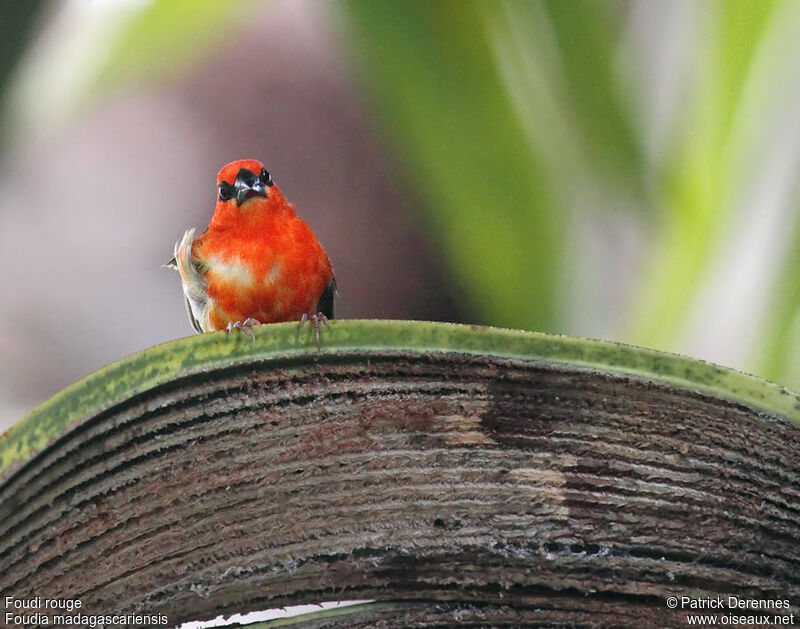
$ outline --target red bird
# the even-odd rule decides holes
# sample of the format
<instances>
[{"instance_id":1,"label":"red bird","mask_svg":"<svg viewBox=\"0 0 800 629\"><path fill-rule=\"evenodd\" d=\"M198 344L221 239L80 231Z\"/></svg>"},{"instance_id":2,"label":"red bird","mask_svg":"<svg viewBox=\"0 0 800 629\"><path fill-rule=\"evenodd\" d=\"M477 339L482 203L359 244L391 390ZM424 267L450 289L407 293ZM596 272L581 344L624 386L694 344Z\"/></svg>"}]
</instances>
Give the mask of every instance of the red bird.
<instances>
[{"instance_id":1,"label":"red bird","mask_svg":"<svg viewBox=\"0 0 800 629\"><path fill-rule=\"evenodd\" d=\"M195 229L189 229L175 247L174 256L166 265L179 270L189 318L196 331L201 332L238 328L252 335L250 326L260 323L310 320L319 341L319 324L335 317L334 305L336 285L330 261L308 225L296 215L294 208L284 197L260 161L240 160L225 165L217 175L218 197L214 213L206 232L195 238Z\"/></svg>"}]
</instances>

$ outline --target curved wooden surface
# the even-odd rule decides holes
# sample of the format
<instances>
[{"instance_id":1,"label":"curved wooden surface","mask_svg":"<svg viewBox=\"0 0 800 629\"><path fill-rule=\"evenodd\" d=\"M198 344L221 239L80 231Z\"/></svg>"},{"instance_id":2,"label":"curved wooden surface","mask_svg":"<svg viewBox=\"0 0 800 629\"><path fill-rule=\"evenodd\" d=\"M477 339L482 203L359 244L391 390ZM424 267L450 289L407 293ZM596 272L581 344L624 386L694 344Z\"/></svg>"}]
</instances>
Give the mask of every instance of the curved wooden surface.
<instances>
[{"instance_id":1,"label":"curved wooden surface","mask_svg":"<svg viewBox=\"0 0 800 629\"><path fill-rule=\"evenodd\" d=\"M599 342L459 326L390 322L334 322L319 353L298 348L293 326L263 326L255 341L216 334L183 339L128 359L75 386L29 417L5 438L0 500L0 596L78 598L89 614L163 613L172 625L226 614L328 600L374 599L378 602L292 620L292 626L323 627L544 626L685 626L681 614L666 608L668 596L736 596L752 599L789 599L796 615L800 601L800 434L796 394L748 376L683 358ZM355 347L369 332L387 338L386 346ZM581 343L580 360L570 358Z\"/></svg>"}]
</instances>

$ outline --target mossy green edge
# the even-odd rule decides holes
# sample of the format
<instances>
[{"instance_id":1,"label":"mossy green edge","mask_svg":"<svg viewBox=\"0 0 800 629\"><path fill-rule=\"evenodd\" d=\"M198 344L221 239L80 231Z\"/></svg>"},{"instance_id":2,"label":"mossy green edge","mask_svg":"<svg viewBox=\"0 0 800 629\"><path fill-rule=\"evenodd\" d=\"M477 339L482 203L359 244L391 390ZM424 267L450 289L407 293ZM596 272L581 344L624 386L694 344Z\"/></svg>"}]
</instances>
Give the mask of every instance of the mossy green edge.
<instances>
[{"instance_id":1,"label":"mossy green edge","mask_svg":"<svg viewBox=\"0 0 800 629\"><path fill-rule=\"evenodd\" d=\"M324 329L321 350L323 356L341 352L398 350L409 352L452 352L484 355L530 361L550 362L633 375L707 393L788 418L800 426L800 394L775 384L738 371L681 356L617 343L498 328L429 322L381 320L336 320ZM255 342L245 334L219 332L192 336L165 343L131 355L92 374L55 395L17 423L0 440L0 478L8 466L28 459L79 421L132 396L180 377L258 360L265 361L304 356L311 362L320 358L308 325L301 330L295 322L255 327Z\"/></svg>"}]
</instances>

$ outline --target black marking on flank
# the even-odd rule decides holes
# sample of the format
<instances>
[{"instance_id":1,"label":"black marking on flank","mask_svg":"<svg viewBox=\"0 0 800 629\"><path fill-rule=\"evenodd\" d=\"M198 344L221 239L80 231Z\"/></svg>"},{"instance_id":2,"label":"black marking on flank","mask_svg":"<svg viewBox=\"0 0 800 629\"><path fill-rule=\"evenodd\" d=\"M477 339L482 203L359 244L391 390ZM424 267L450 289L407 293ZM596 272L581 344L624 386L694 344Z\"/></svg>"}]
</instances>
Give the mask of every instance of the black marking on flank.
<instances>
[{"instance_id":1,"label":"black marking on flank","mask_svg":"<svg viewBox=\"0 0 800 629\"><path fill-rule=\"evenodd\" d=\"M335 300L337 291L335 278L332 278L330 282L327 283L317 303L316 311L321 313L329 319L335 319Z\"/></svg>"}]
</instances>

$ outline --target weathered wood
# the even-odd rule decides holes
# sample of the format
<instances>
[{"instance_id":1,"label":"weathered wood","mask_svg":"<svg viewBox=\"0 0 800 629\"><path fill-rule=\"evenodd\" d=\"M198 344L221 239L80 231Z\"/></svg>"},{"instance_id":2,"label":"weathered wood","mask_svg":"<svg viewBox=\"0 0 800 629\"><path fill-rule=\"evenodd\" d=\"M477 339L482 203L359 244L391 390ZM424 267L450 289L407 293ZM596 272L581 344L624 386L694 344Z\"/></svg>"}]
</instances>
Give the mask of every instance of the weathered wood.
<instances>
[{"instance_id":1,"label":"weathered wood","mask_svg":"<svg viewBox=\"0 0 800 629\"><path fill-rule=\"evenodd\" d=\"M5 478L0 490L0 595L80 598L88 613L164 613L172 624L225 614L329 600L376 599L383 602L306 621L308 627L549 626L683 626L680 614L666 608L667 596L737 595L746 599L791 599L797 614L800 585L800 428L786 417L672 383L577 365L457 353L374 350L258 360L192 373L149 389L84 418Z\"/></svg>"}]
</instances>

